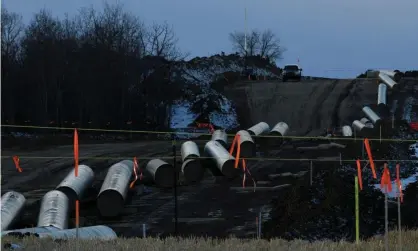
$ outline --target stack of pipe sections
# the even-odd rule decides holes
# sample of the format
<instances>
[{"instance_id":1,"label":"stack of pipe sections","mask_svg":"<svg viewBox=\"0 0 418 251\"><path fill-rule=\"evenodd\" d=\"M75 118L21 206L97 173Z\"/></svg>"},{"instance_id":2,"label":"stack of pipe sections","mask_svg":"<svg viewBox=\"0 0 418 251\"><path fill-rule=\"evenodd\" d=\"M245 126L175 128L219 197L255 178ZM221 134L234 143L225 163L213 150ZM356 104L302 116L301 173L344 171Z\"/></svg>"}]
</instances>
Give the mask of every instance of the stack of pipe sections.
<instances>
[{"instance_id":1,"label":"stack of pipe sections","mask_svg":"<svg viewBox=\"0 0 418 251\"><path fill-rule=\"evenodd\" d=\"M213 158L213 160L216 164L217 168L220 170L223 175L229 178L233 178L239 175L239 169L235 167L235 158L230 155L229 153L219 142L215 141L210 141L205 144L204 150L205 154Z\"/></svg>"},{"instance_id":2,"label":"stack of pipe sections","mask_svg":"<svg viewBox=\"0 0 418 251\"><path fill-rule=\"evenodd\" d=\"M280 145L283 143L283 139L282 137L287 135L289 131L289 126L284 122L279 122L274 126L270 132L270 136L271 135L276 137L271 138L271 142L274 142Z\"/></svg>"},{"instance_id":3,"label":"stack of pipe sections","mask_svg":"<svg viewBox=\"0 0 418 251\"><path fill-rule=\"evenodd\" d=\"M270 130L270 126L265 122L259 122L259 123L251 127L247 130L249 132L251 136L256 136L268 133Z\"/></svg>"},{"instance_id":4,"label":"stack of pipe sections","mask_svg":"<svg viewBox=\"0 0 418 251\"><path fill-rule=\"evenodd\" d=\"M342 136L345 137L353 137L353 132L351 126L347 125L346 125L342 127Z\"/></svg>"},{"instance_id":5,"label":"stack of pipe sections","mask_svg":"<svg viewBox=\"0 0 418 251\"><path fill-rule=\"evenodd\" d=\"M102 216L109 217L114 217L120 214L123 209L127 195L129 183L133 172L133 161L129 160L123 160L111 166L108 171L97 198L97 206L99 211Z\"/></svg>"},{"instance_id":6,"label":"stack of pipe sections","mask_svg":"<svg viewBox=\"0 0 418 251\"><path fill-rule=\"evenodd\" d=\"M241 130L237 132L237 135L239 135L239 141L236 143L240 145L240 158L250 158L255 156L256 154L256 146L249 132L245 130ZM234 151L238 148L236 147L235 147Z\"/></svg>"},{"instance_id":7,"label":"stack of pipe sections","mask_svg":"<svg viewBox=\"0 0 418 251\"><path fill-rule=\"evenodd\" d=\"M226 148L228 144L227 134L225 130L215 130L212 135L211 140L217 141L223 145Z\"/></svg>"},{"instance_id":8,"label":"stack of pipe sections","mask_svg":"<svg viewBox=\"0 0 418 251\"><path fill-rule=\"evenodd\" d=\"M69 199L72 205L76 200L81 200L84 193L92 184L94 179L94 174L93 170L89 167L85 165L78 165L78 175L76 178L74 170L70 170L66 177L64 179L56 188L56 190L60 191L66 194Z\"/></svg>"},{"instance_id":9,"label":"stack of pipe sections","mask_svg":"<svg viewBox=\"0 0 418 251\"><path fill-rule=\"evenodd\" d=\"M396 89L398 87L398 83L394 81L394 80L390 78L391 77L383 72L379 72L379 76L378 74L379 79L383 82L389 87L392 89Z\"/></svg>"},{"instance_id":10,"label":"stack of pipe sections","mask_svg":"<svg viewBox=\"0 0 418 251\"><path fill-rule=\"evenodd\" d=\"M60 191L54 190L45 194L42 200L39 214L38 219L37 227L54 227L58 229L65 229L68 227L69 207L69 200L67 195Z\"/></svg>"},{"instance_id":11,"label":"stack of pipe sections","mask_svg":"<svg viewBox=\"0 0 418 251\"><path fill-rule=\"evenodd\" d=\"M381 124L382 120L370 107L366 106L364 106L362 110L363 112L366 116L375 126L375 127L379 127Z\"/></svg>"},{"instance_id":12,"label":"stack of pipe sections","mask_svg":"<svg viewBox=\"0 0 418 251\"><path fill-rule=\"evenodd\" d=\"M1 197L1 231L7 230L14 222L16 218L21 212L24 207L26 199L22 194L14 191L10 191L6 193Z\"/></svg>"},{"instance_id":13,"label":"stack of pipe sections","mask_svg":"<svg viewBox=\"0 0 418 251\"><path fill-rule=\"evenodd\" d=\"M200 161L200 156L199 149L196 143L192 141L186 141L181 145L181 149L182 165L181 169L184 179L185 177L186 182L195 182L199 181L203 179L204 171Z\"/></svg>"},{"instance_id":14,"label":"stack of pipe sections","mask_svg":"<svg viewBox=\"0 0 418 251\"><path fill-rule=\"evenodd\" d=\"M109 227L102 225L93 226L85 227L78 228L78 238L84 240L109 240L116 239L117 237L116 233ZM66 240L73 239L77 237L77 229L65 229L67 230L54 231L38 233L38 238L50 238L55 239Z\"/></svg>"},{"instance_id":15,"label":"stack of pipe sections","mask_svg":"<svg viewBox=\"0 0 418 251\"><path fill-rule=\"evenodd\" d=\"M152 160L151 160L147 163L146 168L147 172L151 174L156 185L163 188L169 188L174 186L177 181L177 178L175 174L175 170L173 166L162 160L158 159L154 159Z\"/></svg>"}]
</instances>

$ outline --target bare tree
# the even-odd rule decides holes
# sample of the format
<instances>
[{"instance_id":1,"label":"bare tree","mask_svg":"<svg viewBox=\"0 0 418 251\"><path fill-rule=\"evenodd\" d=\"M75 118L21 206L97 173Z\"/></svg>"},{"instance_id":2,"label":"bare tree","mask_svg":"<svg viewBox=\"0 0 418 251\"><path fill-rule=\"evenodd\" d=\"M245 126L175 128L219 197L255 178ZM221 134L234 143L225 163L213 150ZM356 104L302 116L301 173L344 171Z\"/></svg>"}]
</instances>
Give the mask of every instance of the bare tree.
<instances>
[{"instance_id":1,"label":"bare tree","mask_svg":"<svg viewBox=\"0 0 418 251\"><path fill-rule=\"evenodd\" d=\"M189 54L181 52L177 45L178 39L175 34L173 27L166 22L165 22L161 24L154 23L149 27L147 39L147 50L148 54L154 56L158 56L166 58L170 60L181 60L185 59Z\"/></svg>"},{"instance_id":2,"label":"bare tree","mask_svg":"<svg viewBox=\"0 0 418 251\"><path fill-rule=\"evenodd\" d=\"M22 20L22 16L15 13L8 12L6 8L2 8L1 11L1 51L2 55L7 55L8 57L15 58L18 52L19 46L19 40L23 30L24 26Z\"/></svg>"},{"instance_id":3,"label":"bare tree","mask_svg":"<svg viewBox=\"0 0 418 251\"><path fill-rule=\"evenodd\" d=\"M230 41L232 42L233 47L239 54L249 56L254 56L259 55L263 57L269 58L271 60L281 59L282 55L285 50L281 45L280 41L272 31L269 29L262 32L262 33L257 30L252 30L247 36L247 40L246 42L247 50L245 50L245 33L237 31L229 34Z\"/></svg>"}]
</instances>

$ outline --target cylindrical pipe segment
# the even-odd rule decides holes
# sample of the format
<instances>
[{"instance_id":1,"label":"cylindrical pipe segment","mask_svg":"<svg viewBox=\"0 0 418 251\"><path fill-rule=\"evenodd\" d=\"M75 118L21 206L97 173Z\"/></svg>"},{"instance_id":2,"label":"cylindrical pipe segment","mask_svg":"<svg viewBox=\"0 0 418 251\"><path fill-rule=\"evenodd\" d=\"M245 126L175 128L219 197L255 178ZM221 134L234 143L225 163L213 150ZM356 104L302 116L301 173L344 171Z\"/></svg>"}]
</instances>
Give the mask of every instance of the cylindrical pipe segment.
<instances>
[{"instance_id":1,"label":"cylindrical pipe segment","mask_svg":"<svg viewBox=\"0 0 418 251\"><path fill-rule=\"evenodd\" d=\"M89 167L85 165L78 165L78 176L76 177L73 169L70 170L67 175L64 179L56 188L56 190L60 191L66 194L72 205L76 200L81 200L84 193L92 184L94 179L94 174L93 170Z\"/></svg>"},{"instance_id":2,"label":"cylindrical pipe segment","mask_svg":"<svg viewBox=\"0 0 418 251\"><path fill-rule=\"evenodd\" d=\"M247 130L250 134L252 136L256 136L264 134L269 133L270 129L270 126L265 122L260 122L255 125L251 127Z\"/></svg>"},{"instance_id":3,"label":"cylindrical pipe segment","mask_svg":"<svg viewBox=\"0 0 418 251\"><path fill-rule=\"evenodd\" d=\"M1 231L7 230L14 222L16 218L21 212L24 207L26 199L25 198L23 194L14 191L10 191L6 193L1 197Z\"/></svg>"},{"instance_id":4,"label":"cylindrical pipe segment","mask_svg":"<svg viewBox=\"0 0 418 251\"><path fill-rule=\"evenodd\" d=\"M37 227L49 227L51 226L60 229L65 229L68 227L69 207L69 200L67 196L62 191L52 190L45 194L42 200L39 214L38 219Z\"/></svg>"},{"instance_id":5,"label":"cylindrical pipe segment","mask_svg":"<svg viewBox=\"0 0 418 251\"><path fill-rule=\"evenodd\" d=\"M354 120L352 124L353 129L357 132L360 132L366 127L365 124L358 120Z\"/></svg>"},{"instance_id":6,"label":"cylindrical pipe segment","mask_svg":"<svg viewBox=\"0 0 418 251\"><path fill-rule=\"evenodd\" d=\"M181 171L187 183L190 183L197 182L203 179L204 174L204 170L201 164L200 159L188 159L182 163Z\"/></svg>"},{"instance_id":7,"label":"cylindrical pipe segment","mask_svg":"<svg viewBox=\"0 0 418 251\"><path fill-rule=\"evenodd\" d=\"M396 81L399 81L401 79L402 75L402 73L401 72L397 70L393 71L387 70L382 70L378 71L390 77Z\"/></svg>"},{"instance_id":8,"label":"cylindrical pipe segment","mask_svg":"<svg viewBox=\"0 0 418 251\"><path fill-rule=\"evenodd\" d=\"M380 80L384 82L386 85L392 89L396 88L398 84L397 82L396 82L392 79L386 74L382 72L380 72L378 76L379 76Z\"/></svg>"},{"instance_id":9,"label":"cylindrical pipe segment","mask_svg":"<svg viewBox=\"0 0 418 251\"><path fill-rule=\"evenodd\" d=\"M289 131L289 126L284 122L279 122L274 126L270 132L270 135L276 137L269 138L270 144L271 144L275 145L276 143L279 145L283 143L283 139L282 137L287 135Z\"/></svg>"},{"instance_id":10,"label":"cylindrical pipe segment","mask_svg":"<svg viewBox=\"0 0 418 251\"><path fill-rule=\"evenodd\" d=\"M368 128L373 129L374 127L373 123L367 118L364 118L360 119L360 122L364 124L366 128Z\"/></svg>"},{"instance_id":11,"label":"cylindrical pipe segment","mask_svg":"<svg viewBox=\"0 0 418 251\"><path fill-rule=\"evenodd\" d=\"M60 231L61 230L55 227L33 227L35 228L17 229L7 231L3 231L1 232L1 236L5 236L9 235L10 236L14 236L19 234L24 235L34 234L47 233L58 231Z\"/></svg>"},{"instance_id":12,"label":"cylindrical pipe segment","mask_svg":"<svg viewBox=\"0 0 418 251\"><path fill-rule=\"evenodd\" d=\"M215 130L212 135L211 140L217 141L223 145L225 147L227 147L228 143L228 138L227 134L225 130Z\"/></svg>"},{"instance_id":13,"label":"cylindrical pipe segment","mask_svg":"<svg viewBox=\"0 0 418 251\"><path fill-rule=\"evenodd\" d=\"M153 178L156 185L160 187L167 188L173 187L175 184L174 180L175 176L175 171L173 166L162 160L158 159L155 159L151 160L147 163L146 168L147 172L151 174Z\"/></svg>"},{"instance_id":14,"label":"cylindrical pipe segment","mask_svg":"<svg viewBox=\"0 0 418 251\"><path fill-rule=\"evenodd\" d=\"M256 154L256 146L250 134L245 130L241 130L237 132L237 135L239 135L239 141L235 142L238 144L240 144L240 158L250 158L255 156ZM237 148L235 146L234 153Z\"/></svg>"},{"instance_id":15,"label":"cylindrical pipe segment","mask_svg":"<svg viewBox=\"0 0 418 251\"><path fill-rule=\"evenodd\" d=\"M384 84L379 84L378 89L378 97L377 104L380 106L386 106L387 104L387 86Z\"/></svg>"},{"instance_id":16,"label":"cylindrical pipe segment","mask_svg":"<svg viewBox=\"0 0 418 251\"><path fill-rule=\"evenodd\" d=\"M208 142L207 142L204 148L204 150L205 154L213 158L213 159L216 164L217 168L221 171L223 175L229 178L233 178L239 175L239 169L235 167L235 158L231 156L227 150L218 142L213 140Z\"/></svg>"},{"instance_id":17,"label":"cylindrical pipe segment","mask_svg":"<svg viewBox=\"0 0 418 251\"><path fill-rule=\"evenodd\" d=\"M129 183L133 172L133 167L134 163L130 160L123 160L111 166L108 171L97 198L97 206L99 211L102 216L109 217L114 217L120 214L123 209L125 204L125 200L127 195Z\"/></svg>"},{"instance_id":18,"label":"cylindrical pipe segment","mask_svg":"<svg viewBox=\"0 0 418 251\"><path fill-rule=\"evenodd\" d=\"M346 125L342 127L342 133L343 137L351 137L353 136L353 132L351 126L347 125Z\"/></svg>"},{"instance_id":19,"label":"cylindrical pipe segment","mask_svg":"<svg viewBox=\"0 0 418 251\"><path fill-rule=\"evenodd\" d=\"M85 227L78 228L78 237L77 234L77 229L70 229L55 231L47 232L43 232L38 234L39 238L65 239L74 239L77 237L83 240L109 240L116 239L117 236L113 229L107 226L102 225L93 226Z\"/></svg>"},{"instance_id":20,"label":"cylindrical pipe segment","mask_svg":"<svg viewBox=\"0 0 418 251\"><path fill-rule=\"evenodd\" d=\"M190 159L199 158L200 156L199 149L196 143L192 141L185 141L181 146L181 152L182 162L184 162L188 159Z\"/></svg>"},{"instance_id":21,"label":"cylindrical pipe segment","mask_svg":"<svg viewBox=\"0 0 418 251\"><path fill-rule=\"evenodd\" d=\"M363 112L367 117L373 124L379 126L381 122L381 118L369 107L368 106L364 106L362 110Z\"/></svg>"}]
</instances>

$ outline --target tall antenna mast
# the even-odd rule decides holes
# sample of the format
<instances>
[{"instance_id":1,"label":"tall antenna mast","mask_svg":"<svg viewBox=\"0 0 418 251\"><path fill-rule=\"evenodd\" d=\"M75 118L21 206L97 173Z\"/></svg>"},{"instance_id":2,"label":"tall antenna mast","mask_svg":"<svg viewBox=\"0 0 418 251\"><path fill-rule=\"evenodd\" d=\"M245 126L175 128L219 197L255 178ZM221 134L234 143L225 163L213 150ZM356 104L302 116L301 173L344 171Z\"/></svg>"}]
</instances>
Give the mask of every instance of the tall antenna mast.
<instances>
[{"instance_id":1,"label":"tall antenna mast","mask_svg":"<svg viewBox=\"0 0 418 251\"><path fill-rule=\"evenodd\" d=\"M245 21L244 19L245 25L245 29L244 40L244 44L245 56L247 56L247 10L245 6Z\"/></svg>"}]
</instances>

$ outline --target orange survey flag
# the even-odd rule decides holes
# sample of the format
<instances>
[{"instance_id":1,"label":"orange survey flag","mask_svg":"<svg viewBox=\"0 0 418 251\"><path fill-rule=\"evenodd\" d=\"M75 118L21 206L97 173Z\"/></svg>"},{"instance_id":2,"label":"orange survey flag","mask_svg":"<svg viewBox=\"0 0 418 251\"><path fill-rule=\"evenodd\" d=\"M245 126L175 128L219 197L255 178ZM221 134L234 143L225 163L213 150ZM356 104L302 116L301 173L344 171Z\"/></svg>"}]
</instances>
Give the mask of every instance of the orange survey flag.
<instances>
[{"instance_id":1,"label":"orange survey flag","mask_svg":"<svg viewBox=\"0 0 418 251\"><path fill-rule=\"evenodd\" d=\"M375 169L375 165L374 163L372 154L370 144L368 139L366 139L368 138L364 139L364 143L368 156L370 163L370 165L372 170L373 178L376 179L377 179L377 177Z\"/></svg>"},{"instance_id":2,"label":"orange survey flag","mask_svg":"<svg viewBox=\"0 0 418 251\"><path fill-rule=\"evenodd\" d=\"M235 168L238 168L240 156L240 135L238 134L236 134L233 141L229 152L231 156L233 153L235 145L237 145L237 151L235 159Z\"/></svg>"},{"instance_id":3,"label":"orange survey flag","mask_svg":"<svg viewBox=\"0 0 418 251\"><path fill-rule=\"evenodd\" d=\"M77 129L74 129L74 144L73 142L74 148L74 153L75 169L75 176L78 177L78 173L79 157L79 149L78 138L78 134Z\"/></svg>"},{"instance_id":4,"label":"orange survey flag","mask_svg":"<svg viewBox=\"0 0 418 251\"><path fill-rule=\"evenodd\" d=\"M359 159L356 160L357 167L358 181L360 189L361 190L363 190L362 177L362 171L361 164Z\"/></svg>"},{"instance_id":5,"label":"orange survey flag","mask_svg":"<svg viewBox=\"0 0 418 251\"><path fill-rule=\"evenodd\" d=\"M385 190L386 193L388 193L392 191L392 186L390 177L390 173L386 163L384 165L383 175L382 173L380 188Z\"/></svg>"},{"instance_id":6,"label":"orange survey flag","mask_svg":"<svg viewBox=\"0 0 418 251\"><path fill-rule=\"evenodd\" d=\"M20 166L20 162L19 164L20 161L18 157L19 156L13 156L13 160L16 168L19 173L21 173L23 171Z\"/></svg>"},{"instance_id":7,"label":"orange survey flag","mask_svg":"<svg viewBox=\"0 0 418 251\"><path fill-rule=\"evenodd\" d=\"M133 164L133 169L135 177L133 181L131 182L130 187L131 188L133 188L138 178L138 173L137 175L138 166L137 159L138 158L134 157ZM140 180L142 180L142 171L140 175Z\"/></svg>"},{"instance_id":8,"label":"orange survey flag","mask_svg":"<svg viewBox=\"0 0 418 251\"><path fill-rule=\"evenodd\" d=\"M396 179L397 187L399 192L400 202L403 203L403 198L402 185L400 179L400 165L398 162L396 165Z\"/></svg>"}]
</instances>

